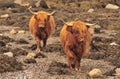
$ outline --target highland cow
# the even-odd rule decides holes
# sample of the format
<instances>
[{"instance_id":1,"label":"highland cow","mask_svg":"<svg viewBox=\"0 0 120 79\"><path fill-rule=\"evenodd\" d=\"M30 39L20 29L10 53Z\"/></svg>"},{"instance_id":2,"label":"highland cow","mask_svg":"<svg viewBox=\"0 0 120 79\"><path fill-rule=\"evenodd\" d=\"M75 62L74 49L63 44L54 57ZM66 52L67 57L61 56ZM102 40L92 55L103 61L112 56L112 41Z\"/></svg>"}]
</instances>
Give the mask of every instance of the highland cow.
<instances>
[{"instance_id":1,"label":"highland cow","mask_svg":"<svg viewBox=\"0 0 120 79\"><path fill-rule=\"evenodd\" d=\"M44 11L40 11L36 12L31 11L30 7L29 10L33 15L30 20L29 25L29 29L31 33L35 39L37 44L37 48L36 51L39 52L41 51L41 40L43 43L43 47L45 47L47 42L47 40L52 34L55 30L56 25L55 24L54 17L52 16L55 12L54 10L52 13L48 13Z\"/></svg>"},{"instance_id":2,"label":"highland cow","mask_svg":"<svg viewBox=\"0 0 120 79\"><path fill-rule=\"evenodd\" d=\"M89 52L91 40L91 34L92 32L90 26L86 25L88 24L80 21L73 21L71 22L66 22L63 27L60 33L60 36L61 42L67 56L68 62L68 66L72 69L77 70L75 71L79 70L81 59L82 57L86 56Z\"/></svg>"}]
</instances>

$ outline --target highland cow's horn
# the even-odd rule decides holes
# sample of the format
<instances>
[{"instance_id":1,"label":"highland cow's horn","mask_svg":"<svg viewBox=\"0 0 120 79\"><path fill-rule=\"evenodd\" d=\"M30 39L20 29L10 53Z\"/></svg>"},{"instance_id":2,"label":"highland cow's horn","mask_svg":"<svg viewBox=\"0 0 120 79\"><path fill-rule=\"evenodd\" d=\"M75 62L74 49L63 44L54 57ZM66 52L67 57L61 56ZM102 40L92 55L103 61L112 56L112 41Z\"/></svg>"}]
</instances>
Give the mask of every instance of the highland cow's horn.
<instances>
[{"instance_id":1,"label":"highland cow's horn","mask_svg":"<svg viewBox=\"0 0 120 79\"><path fill-rule=\"evenodd\" d=\"M72 22L66 22L65 24L68 26L73 26L74 22L75 21L70 21Z\"/></svg>"},{"instance_id":2,"label":"highland cow's horn","mask_svg":"<svg viewBox=\"0 0 120 79\"><path fill-rule=\"evenodd\" d=\"M91 26L97 25L95 24L97 23L92 24L88 23L86 23L86 25Z\"/></svg>"},{"instance_id":3,"label":"highland cow's horn","mask_svg":"<svg viewBox=\"0 0 120 79\"><path fill-rule=\"evenodd\" d=\"M30 12L31 13L34 15L38 14L36 13L38 12L34 12L31 10L32 6L31 5L28 9Z\"/></svg>"},{"instance_id":4,"label":"highland cow's horn","mask_svg":"<svg viewBox=\"0 0 120 79\"><path fill-rule=\"evenodd\" d=\"M73 23L64 23L68 26L73 26Z\"/></svg>"},{"instance_id":5,"label":"highland cow's horn","mask_svg":"<svg viewBox=\"0 0 120 79\"><path fill-rule=\"evenodd\" d=\"M66 23L63 19L59 19L65 24Z\"/></svg>"},{"instance_id":6,"label":"highland cow's horn","mask_svg":"<svg viewBox=\"0 0 120 79\"><path fill-rule=\"evenodd\" d=\"M68 26L73 26L73 22L66 22L62 19L60 19L62 22Z\"/></svg>"},{"instance_id":7,"label":"highland cow's horn","mask_svg":"<svg viewBox=\"0 0 120 79\"><path fill-rule=\"evenodd\" d=\"M55 11L52 12L47 15L52 15L57 12Z\"/></svg>"}]
</instances>

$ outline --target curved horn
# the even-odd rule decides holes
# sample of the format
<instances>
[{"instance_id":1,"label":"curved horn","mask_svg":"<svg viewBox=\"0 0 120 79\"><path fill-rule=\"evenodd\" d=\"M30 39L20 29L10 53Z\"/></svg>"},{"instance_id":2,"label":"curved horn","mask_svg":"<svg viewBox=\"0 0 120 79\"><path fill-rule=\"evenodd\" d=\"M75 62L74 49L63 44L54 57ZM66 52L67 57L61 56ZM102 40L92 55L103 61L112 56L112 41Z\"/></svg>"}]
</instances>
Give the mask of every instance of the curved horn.
<instances>
[{"instance_id":1,"label":"curved horn","mask_svg":"<svg viewBox=\"0 0 120 79\"><path fill-rule=\"evenodd\" d=\"M54 11L50 13L47 15L52 15L57 11Z\"/></svg>"},{"instance_id":2,"label":"curved horn","mask_svg":"<svg viewBox=\"0 0 120 79\"><path fill-rule=\"evenodd\" d=\"M95 24L97 23L92 24L88 23L86 23L86 25L91 26L97 25Z\"/></svg>"},{"instance_id":3,"label":"curved horn","mask_svg":"<svg viewBox=\"0 0 120 79\"><path fill-rule=\"evenodd\" d=\"M38 14L36 13L38 12L34 12L31 10L32 6L31 5L28 9L30 12L31 13L34 15Z\"/></svg>"},{"instance_id":4,"label":"curved horn","mask_svg":"<svg viewBox=\"0 0 120 79\"><path fill-rule=\"evenodd\" d=\"M64 24L68 25L66 26L73 26L73 22L68 22Z\"/></svg>"},{"instance_id":5,"label":"curved horn","mask_svg":"<svg viewBox=\"0 0 120 79\"><path fill-rule=\"evenodd\" d=\"M63 19L59 19L65 24L66 23Z\"/></svg>"}]
</instances>

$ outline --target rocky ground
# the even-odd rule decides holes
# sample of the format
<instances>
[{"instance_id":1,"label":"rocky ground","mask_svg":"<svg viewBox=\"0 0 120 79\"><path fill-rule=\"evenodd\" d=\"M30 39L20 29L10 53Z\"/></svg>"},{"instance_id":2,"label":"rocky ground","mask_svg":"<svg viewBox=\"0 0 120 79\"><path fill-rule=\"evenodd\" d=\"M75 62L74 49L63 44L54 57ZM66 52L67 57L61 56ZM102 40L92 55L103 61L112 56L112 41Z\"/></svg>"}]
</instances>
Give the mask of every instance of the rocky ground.
<instances>
[{"instance_id":1,"label":"rocky ground","mask_svg":"<svg viewBox=\"0 0 120 79\"><path fill-rule=\"evenodd\" d=\"M47 4L49 5L49 8L44 6L36 7L35 5L31 4L29 4L33 6L32 10L35 11L43 10L49 12L56 11L56 14L54 15L56 24L57 27L55 32L52 37L50 37L47 43L47 47L42 50L42 54L30 60L27 60L27 54L35 52L36 46L34 38L32 36L29 31L28 26L29 20L32 15L28 10L29 6L25 6L13 3L12 2L14 0L6 0L11 2L5 3L1 2L3 0L0 0L1 4L0 7L0 79L91 79L88 74L91 70L96 68L101 70L102 74L96 78L92 78L95 79L119 79L120 77L115 75L116 73L116 69L120 67L120 61L119 63L120 57L120 26L119 28L120 22L120 8L118 9L108 9L107 10L106 5L110 3L116 5L120 6L119 0L84 0L65 0L67 1L59 0L61 1L51 0L52 1L47 0ZM97 25L95 29L95 33L93 35L93 40L91 46L90 55L87 57L82 59L81 64L81 68L82 69L77 72L70 70L67 66L67 60L60 42L59 35L59 33L63 25L63 21L61 20L68 21L77 20L81 20L85 22L94 23L98 24ZM13 54L13 56L9 57L3 54L8 53L8 52ZM90 10L92 9L93 11Z\"/></svg>"}]
</instances>

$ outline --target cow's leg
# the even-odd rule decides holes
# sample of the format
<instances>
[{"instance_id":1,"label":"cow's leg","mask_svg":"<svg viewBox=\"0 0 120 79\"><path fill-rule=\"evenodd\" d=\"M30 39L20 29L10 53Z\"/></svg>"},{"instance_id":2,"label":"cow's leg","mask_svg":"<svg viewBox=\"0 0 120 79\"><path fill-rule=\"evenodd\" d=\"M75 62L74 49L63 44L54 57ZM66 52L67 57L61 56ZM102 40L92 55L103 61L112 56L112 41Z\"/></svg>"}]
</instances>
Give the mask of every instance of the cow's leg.
<instances>
[{"instance_id":1,"label":"cow's leg","mask_svg":"<svg viewBox=\"0 0 120 79\"><path fill-rule=\"evenodd\" d=\"M71 57L67 57L68 59L68 66L71 70L72 68L70 58Z\"/></svg>"},{"instance_id":2,"label":"cow's leg","mask_svg":"<svg viewBox=\"0 0 120 79\"><path fill-rule=\"evenodd\" d=\"M75 70L78 71L80 67L80 58L77 58L76 61L75 66Z\"/></svg>"},{"instance_id":3,"label":"cow's leg","mask_svg":"<svg viewBox=\"0 0 120 79\"><path fill-rule=\"evenodd\" d=\"M65 50L67 57L68 61L68 65L70 69L73 69L75 65L74 60L74 55L72 51L71 51L69 47L70 47L68 42L66 42L65 49Z\"/></svg>"},{"instance_id":4,"label":"cow's leg","mask_svg":"<svg viewBox=\"0 0 120 79\"><path fill-rule=\"evenodd\" d=\"M67 55L68 61L68 65L70 69L74 69L75 67L75 59L74 55L72 51L68 50Z\"/></svg>"},{"instance_id":5,"label":"cow's leg","mask_svg":"<svg viewBox=\"0 0 120 79\"><path fill-rule=\"evenodd\" d=\"M74 59L73 57L68 57L68 65L70 69L74 69L75 68L75 64Z\"/></svg>"},{"instance_id":6,"label":"cow's leg","mask_svg":"<svg viewBox=\"0 0 120 79\"><path fill-rule=\"evenodd\" d=\"M45 47L47 42L47 38L43 40L43 47Z\"/></svg>"},{"instance_id":7,"label":"cow's leg","mask_svg":"<svg viewBox=\"0 0 120 79\"><path fill-rule=\"evenodd\" d=\"M41 40L36 36L35 38L37 45L36 52L39 53L40 51L41 44Z\"/></svg>"}]
</instances>

